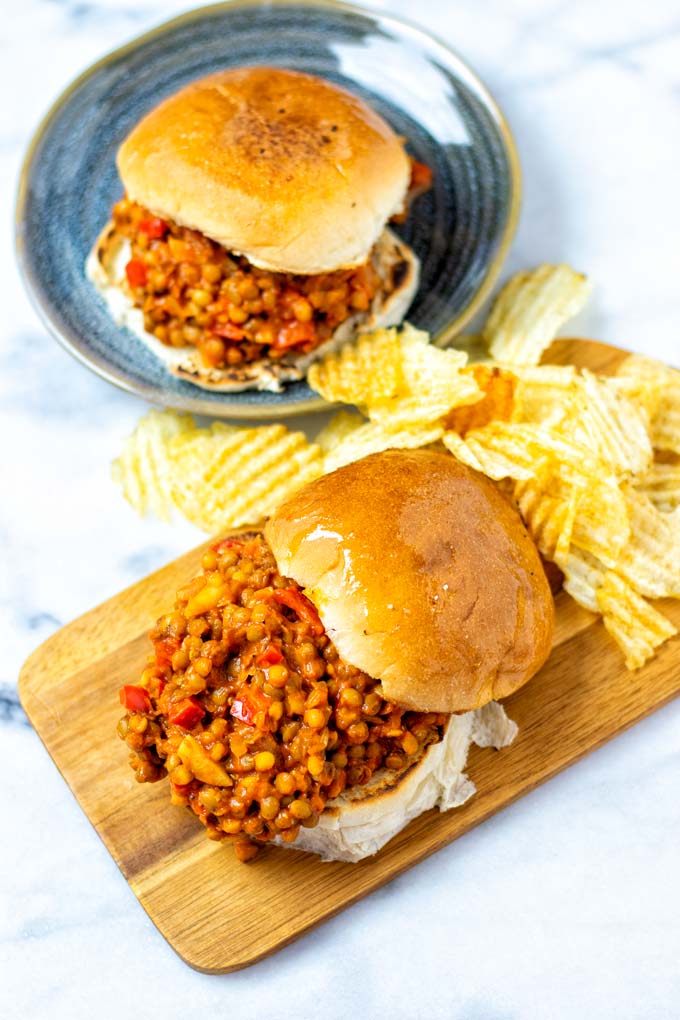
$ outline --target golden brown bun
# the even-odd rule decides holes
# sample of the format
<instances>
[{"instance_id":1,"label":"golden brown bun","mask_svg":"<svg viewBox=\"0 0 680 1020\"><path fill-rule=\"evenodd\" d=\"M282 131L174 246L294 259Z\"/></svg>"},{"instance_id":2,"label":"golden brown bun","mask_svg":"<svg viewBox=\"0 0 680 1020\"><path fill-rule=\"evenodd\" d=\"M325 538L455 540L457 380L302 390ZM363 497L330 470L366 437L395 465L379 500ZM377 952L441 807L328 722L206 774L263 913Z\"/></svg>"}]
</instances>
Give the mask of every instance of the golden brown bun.
<instances>
[{"instance_id":1,"label":"golden brown bun","mask_svg":"<svg viewBox=\"0 0 680 1020\"><path fill-rule=\"evenodd\" d=\"M343 659L381 681L388 699L421 711L457 712L471 710L514 692L538 670L550 653L555 608L539 555L517 512L488 479L463 465L448 453L426 450L393 450L363 458L305 486L277 511L264 530L281 571L305 588Z\"/></svg>"},{"instance_id":2,"label":"golden brown bun","mask_svg":"<svg viewBox=\"0 0 680 1020\"><path fill-rule=\"evenodd\" d=\"M292 273L316 274L364 262L390 215L400 209L409 184L410 166L402 144L387 123L356 96L314 76L277 68L255 67L220 72L193 83L160 104L137 125L118 150L118 168L129 197L157 214L203 233L261 268Z\"/></svg>"}]
</instances>

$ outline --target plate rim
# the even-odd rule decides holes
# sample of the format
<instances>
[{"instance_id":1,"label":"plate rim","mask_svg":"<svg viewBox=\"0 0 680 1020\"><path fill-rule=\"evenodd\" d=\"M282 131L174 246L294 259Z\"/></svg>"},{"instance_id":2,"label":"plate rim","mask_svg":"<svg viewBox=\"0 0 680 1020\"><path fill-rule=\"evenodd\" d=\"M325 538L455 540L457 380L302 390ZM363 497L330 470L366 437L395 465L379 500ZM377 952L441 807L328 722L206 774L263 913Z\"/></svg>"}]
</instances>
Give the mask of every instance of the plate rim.
<instances>
[{"instance_id":1,"label":"plate rim","mask_svg":"<svg viewBox=\"0 0 680 1020\"><path fill-rule=\"evenodd\" d=\"M59 325L52 317L52 305L44 298L38 276L29 264L25 245L24 230L28 197L28 180L37 150L53 120L78 88L101 69L178 25L195 21L207 14L239 8L256 7L264 8L293 7L340 11L377 18L442 49L466 82L472 84L492 116L507 155L510 191L507 218L493 257L489 262L481 282L468 303L431 341L438 346L447 346L477 313L488 297L499 276L517 229L522 201L522 172L516 143L508 122L496 99L472 66L435 33L407 18L342 0L218 0L218 2L194 8L154 25L91 63L66 85L50 105L30 137L20 168L14 207L14 247L19 274L31 304L48 333L77 361L119 389L141 398L153 405L216 418L273 420L329 410L337 406L317 396L299 402L270 405L235 404L228 399L218 402L195 397L182 397L174 400L168 392L143 383L136 383L97 354L83 349L83 342L77 332Z\"/></svg>"}]
</instances>

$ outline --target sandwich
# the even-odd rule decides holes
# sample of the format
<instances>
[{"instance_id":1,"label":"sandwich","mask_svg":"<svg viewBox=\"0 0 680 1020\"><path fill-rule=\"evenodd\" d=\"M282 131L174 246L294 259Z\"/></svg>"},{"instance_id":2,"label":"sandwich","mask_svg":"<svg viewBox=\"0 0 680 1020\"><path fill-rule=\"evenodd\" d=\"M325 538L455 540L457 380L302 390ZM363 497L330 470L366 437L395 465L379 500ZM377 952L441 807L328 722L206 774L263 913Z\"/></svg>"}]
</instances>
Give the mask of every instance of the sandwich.
<instances>
[{"instance_id":1,"label":"sandwich","mask_svg":"<svg viewBox=\"0 0 680 1020\"><path fill-rule=\"evenodd\" d=\"M178 591L174 609L160 618L151 634L153 652L138 684L123 687L120 698L127 710L118 731L131 750L131 764L140 783L169 777L172 801L191 808L214 840L231 839L239 860L249 860L267 843L311 851L326 859L356 861L376 852L417 814L435 806L443 810L462 804L475 790L464 771L469 744L502 747L511 742L517 730L498 702L522 686L538 671L551 651L555 607L539 555L515 509L493 483L442 451L422 449L374 454L313 481L293 495L260 529L241 532L215 542L203 556L201 572Z\"/></svg>"},{"instance_id":2,"label":"sandwich","mask_svg":"<svg viewBox=\"0 0 680 1020\"><path fill-rule=\"evenodd\" d=\"M390 219L403 220L413 197L429 186L430 169L412 160L392 128L360 99L332 83L307 74L278 68L250 67L220 72L186 86L147 114L122 143L116 161L125 192L87 259L86 272L106 301L114 318L137 334L174 375L210 390L280 389L283 382L303 378L311 362L356 336L357 331L401 323L417 289L420 264L415 254L388 226Z\"/></svg>"}]
</instances>

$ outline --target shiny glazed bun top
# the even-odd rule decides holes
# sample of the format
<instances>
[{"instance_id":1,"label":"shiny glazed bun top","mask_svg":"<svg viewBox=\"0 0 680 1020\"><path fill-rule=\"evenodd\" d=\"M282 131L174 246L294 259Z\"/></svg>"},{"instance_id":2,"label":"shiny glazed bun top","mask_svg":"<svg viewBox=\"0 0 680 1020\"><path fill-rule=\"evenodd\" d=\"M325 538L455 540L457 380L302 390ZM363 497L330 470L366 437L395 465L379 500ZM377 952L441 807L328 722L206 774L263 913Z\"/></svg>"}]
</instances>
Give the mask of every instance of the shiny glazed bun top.
<instances>
[{"instance_id":1,"label":"shiny glazed bun top","mask_svg":"<svg viewBox=\"0 0 680 1020\"><path fill-rule=\"evenodd\" d=\"M250 67L219 72L187 86L148 113L124 141L118 153L118 168L128 196L158 215L201 232L261 268L291 273L316 274L363 263L390 216L401 209L410 179L410 164L401 141L387 123L359 98L329 82L307 74L271 67Z\"/></svg>"},{"instance_id":2,"label":"shiny glazed bun top","mask_svg":"<svg viewBox=\"0 0 680 1020\"><path fill-rule=\"evenodd\" d=\"M279 509L267 523L265 533L281 571L302 586L317 608L328 634L346 661L381 681L388 699L421 711L466 712L515 691L537 671L549 655L554 625L554 603L538 553L516 510L487 478L469 469L446 452L392 450L364 458L308 484Z\"/></svg>"}]
</instances>

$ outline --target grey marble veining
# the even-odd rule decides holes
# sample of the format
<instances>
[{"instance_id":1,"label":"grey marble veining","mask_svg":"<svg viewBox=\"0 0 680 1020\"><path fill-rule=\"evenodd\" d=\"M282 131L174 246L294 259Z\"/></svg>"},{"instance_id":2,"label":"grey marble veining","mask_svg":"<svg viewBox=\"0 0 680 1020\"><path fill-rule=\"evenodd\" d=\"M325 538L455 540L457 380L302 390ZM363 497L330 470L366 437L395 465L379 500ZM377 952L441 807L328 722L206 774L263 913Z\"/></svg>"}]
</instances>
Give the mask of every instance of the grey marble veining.
<instances>
[{"instance_id":1,"label":"grey marble veining","mask_svg":"<svg viewBox=\"0 0 680 1020\"><path fill-rule=\"evenodd\" d=\"M16 675L25 656L59 626L194 544L200 536L191 526L138 520L112 487L108 467L144 406L105 384L68 357L47 334L26 300L15 269L10 234L12 202L20 160L32 130L55 95L93 59L185 6L181 3L24 0L5 21L0 114L1 294L0 377L0 731L4 761L0 850L0 1014L3 1020L64 1020L144 1015L175 1017L208 1009L214 1014L305 1020L314 1016L459 1020L575 1020L612 1017L668 1019L680 1016L680 810L680 704L669 706L502 814L283 952L245 972L221 977L199 976L180 962L148 920L29 726L16 699ZM506 112L517 139L524 172L524 207L507 272L545 260L566 260L592 275L596 289L590 307L569 330L680 363L680 201L680 18L675 0L633 3L524 0L384 0L374 6L417 19L449 42L479 71Z\"/></svg>"}]
</instances>

